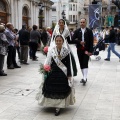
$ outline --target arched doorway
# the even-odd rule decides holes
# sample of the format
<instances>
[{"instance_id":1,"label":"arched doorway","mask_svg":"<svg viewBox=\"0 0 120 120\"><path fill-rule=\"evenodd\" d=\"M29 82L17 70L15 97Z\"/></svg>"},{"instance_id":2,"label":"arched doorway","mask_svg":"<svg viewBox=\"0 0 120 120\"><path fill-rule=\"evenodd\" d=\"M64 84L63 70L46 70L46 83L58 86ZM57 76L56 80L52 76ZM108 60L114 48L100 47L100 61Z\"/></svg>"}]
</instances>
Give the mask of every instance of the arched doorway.
<instances>
[{"instance_id":1,"label":"arched doorway","mask_svg":"<svg viewBox=\"0 0 120 120\"><path fill-rule=\"evenodd\" d=\"M24 8L23 6L22 17L23 15L22 19L22 23L23 25L27 25L28 28L28 26L29 14L27 7L25 6Z\"/></svg>"},{"instance_id":2,"label":"arched doorway","mask_svg":"<svg viewBox=\"0 0 120 120\"><path fill-rule=\"evenodd\" d=\"M6 24L7 22L7 17L6 6L5 2L2 1L4 0L0 0L0 25L2 23Z\"/></svg>"}]
</instances>

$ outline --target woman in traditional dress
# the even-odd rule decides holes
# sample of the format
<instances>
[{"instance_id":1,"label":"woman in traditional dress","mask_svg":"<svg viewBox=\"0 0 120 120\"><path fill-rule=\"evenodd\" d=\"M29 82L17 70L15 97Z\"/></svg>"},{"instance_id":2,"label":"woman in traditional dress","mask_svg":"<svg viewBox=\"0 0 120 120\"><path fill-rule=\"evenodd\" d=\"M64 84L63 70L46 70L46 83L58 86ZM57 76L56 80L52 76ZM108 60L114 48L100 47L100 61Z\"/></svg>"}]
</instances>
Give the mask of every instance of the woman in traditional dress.
<instances>
[{"instance_id":1,"label":"woman in traditional dress","mask_svg":"<svg viewBox=\"0 0 120 120\"><path fill-rule=\"evenodd\" d=\"M46 60L44 65L50 65L51 67L51 71L45 80L43 80L40 86L39 91L36 97L36 98L41 106L48 107L52 107L56 108L55 112L55 116L59 115L60 114L60 110L61 108L65 108L70 105L73 105L75 101L74 90L73 84L71 88L70 83L72 82L71 75L70 57L69 54L70 51L64 47L65 45L65 40L61 35L57 35L55 38L55 43L56 45L49 51L48 52Z\"/></svg>"},{"instance_id":2,"label":"woman in traditional dress","mask_svg":"<svg viewBox=\"0 0 120 120\"><path fill-rule=\"evenodd\" d=\"M66 41L67 50L68 48L70 52L70 58L72 62L70 63L72 63L71 68L72 66L72 71L71 71L73 76L76 76L77 74L77 69L75 59L71 49L69 45L70 44L72 44L71 35L66 23L63 19L60 19L56 25L54 30L52 36L50 43L49 50L51 50L55 44L54 38L56 35L60 35L64 36L64 37Z\"/></svg>"}]
</instances>

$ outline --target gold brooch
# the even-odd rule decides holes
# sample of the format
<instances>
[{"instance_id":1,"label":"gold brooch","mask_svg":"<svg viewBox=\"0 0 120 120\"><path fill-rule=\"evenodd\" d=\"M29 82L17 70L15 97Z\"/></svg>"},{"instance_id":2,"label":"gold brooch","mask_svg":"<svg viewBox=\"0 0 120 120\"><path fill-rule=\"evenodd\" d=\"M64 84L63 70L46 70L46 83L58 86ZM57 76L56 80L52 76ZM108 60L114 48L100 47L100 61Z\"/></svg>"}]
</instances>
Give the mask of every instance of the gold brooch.
<instances>
[{"instance_id":1,"label":"gold brooch","mask_svg":"<svg viewBox=\"0 0 120 120\"><path fill-rule=\"evenodd\" d=\"M61 55L58 55L58 58L61 59L62 58Z\"/></svg>"}]
</instances>

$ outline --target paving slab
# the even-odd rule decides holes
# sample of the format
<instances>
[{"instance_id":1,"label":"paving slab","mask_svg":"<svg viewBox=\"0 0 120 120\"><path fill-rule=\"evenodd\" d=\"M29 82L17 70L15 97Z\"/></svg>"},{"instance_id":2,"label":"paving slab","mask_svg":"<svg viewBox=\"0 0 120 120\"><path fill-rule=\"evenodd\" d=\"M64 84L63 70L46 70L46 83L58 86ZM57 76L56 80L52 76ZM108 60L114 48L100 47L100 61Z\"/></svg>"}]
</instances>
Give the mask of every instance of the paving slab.
<instances>
[{"instance_id":1,"label":"paving slab","mask_svg":"<svg viewBox=\"0 0 120 120\"><path fill-rule=\"evenodd\" d=\"M29 65L21 65L21 69L8 70L6 64L4 67L5 72L9 75L5 77L0 77L0 120L120 120L120 63L118 58L112 53L111 60L112 61L104 61L104 58L106 58L107 52L107 50L103 51L101 51L99 55L101 58L101 60L96 60L96 56L92 56L90 61L89 64L88 81L85 87L83 85L79 83L82 78L81 70L80 69L75 46L71 45L72 50L74 53L78 70L78 75L74 78L75 82L76 96L76 101L75 105L67 107L66 109L62 109L61 114L58 116L54 116L55 109L53 108L45 108L41 106L40 107L35 99L36 93L37 93L42 79L42 75L40 74L39 73L39 67L40 63L43 63L46 57L39 51L37 52L38 60L40 61L33 61L29 59ZM120 46L116 46L116 50L120 53ZM17 61L19 65L20 64L18 59Z\"/></svg>"}]
</instances>

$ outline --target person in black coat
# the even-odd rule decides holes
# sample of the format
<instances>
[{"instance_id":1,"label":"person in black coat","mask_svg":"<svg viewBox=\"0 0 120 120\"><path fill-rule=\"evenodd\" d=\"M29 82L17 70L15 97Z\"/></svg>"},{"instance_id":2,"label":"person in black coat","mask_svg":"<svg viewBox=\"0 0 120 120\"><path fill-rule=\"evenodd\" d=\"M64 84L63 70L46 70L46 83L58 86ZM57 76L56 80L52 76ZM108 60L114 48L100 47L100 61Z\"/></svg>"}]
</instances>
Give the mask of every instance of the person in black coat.
<instances>
[{"instance_id":1,"label":"person in black coat","mask_svg":"<svg viewBox=\"0 0 120 120\"><path fill-rule=\"evenodd\" d=\"M79 82L83 83L84 86L87 80L88 68L88 64L89 58L92 54L93 50L93 38L94 40L92 30L90 30L90 29L86 27L87 23L86 19L84 18L83 17L80 21L80 28L75 31L73 36L72 39L73 43L75 43L77 48L77 53L80 65L81 70L83 75L83 79Z\"/></svg>"},{"instance_id":2,"label":"person in black coat","mask_svg":"<svg viewBox=\"0 0 120 120\"><path fill-rule=\"evenodd\" d=\"M46 46L48 42L48 35L46 29L47 28L43 28L43 32L41 34L41 40L44 46Z\"/></svg>"},{"instance_id":3,"label":"person in black coat","mask_svg":"<svg viewBox=\"0 0 120 120\"><path fill-rule=\"evenodd\" d=\"M28 65L30 63L27 63L28 59L28 48L30 39L30 35L26 28L26 25L22 25L22 28L19 32L19 38L21 50L21 56L20 61L23 65L24 64Z\"/></svg>"}]
</instances>

